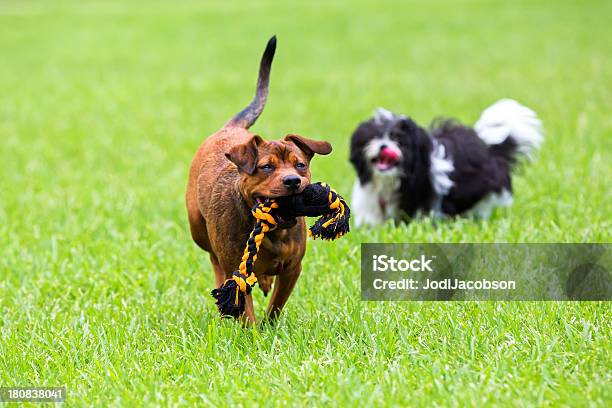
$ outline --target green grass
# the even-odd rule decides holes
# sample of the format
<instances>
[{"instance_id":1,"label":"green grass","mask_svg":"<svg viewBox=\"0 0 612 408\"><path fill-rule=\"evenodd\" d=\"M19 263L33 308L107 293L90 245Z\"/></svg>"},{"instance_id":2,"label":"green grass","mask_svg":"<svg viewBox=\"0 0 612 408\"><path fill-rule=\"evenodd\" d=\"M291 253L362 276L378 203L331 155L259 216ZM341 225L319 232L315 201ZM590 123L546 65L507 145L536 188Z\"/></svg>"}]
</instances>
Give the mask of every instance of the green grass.
<instances>
[{"instance_id":1,"label":"green grass","mask_svg":"<svg viewBox=\"0 0 612 408\"><path fill-rule=\"evenodd\" d=\"M565 406L609 405L612 401L611 314L610 303L517 302L419 303L366 303L360 301L359 248L360 242L610 242L612 235L612 95L611 2L536 1L332 2L328 1L276 2L87 2L67 3L1 0L0 15L0 385L68 385L68 405L284 405ZM279 37L269 103L254 131L270 139L292 132L333 142L334 154L314 159L315 179L326 181L348 197L354 176L347 159L349 136L355 125L379 105L410 114L422 123L446 113L472 124L484 107L501 97L512 97L537 110L546 125L546 142L537 162L524 168L515 179L515 207L497 211L489 221L458 220L434 225L428 221L356 232L334 243L309 242L303 274L278 325L248 330L218 318L210 293L214 280L208 260L189 238L183 201L188 165L197 146L251 99L260 52L273 32ZM256 310L262 316L266 299L256 290Z\"/></svg>"}]
</instances>

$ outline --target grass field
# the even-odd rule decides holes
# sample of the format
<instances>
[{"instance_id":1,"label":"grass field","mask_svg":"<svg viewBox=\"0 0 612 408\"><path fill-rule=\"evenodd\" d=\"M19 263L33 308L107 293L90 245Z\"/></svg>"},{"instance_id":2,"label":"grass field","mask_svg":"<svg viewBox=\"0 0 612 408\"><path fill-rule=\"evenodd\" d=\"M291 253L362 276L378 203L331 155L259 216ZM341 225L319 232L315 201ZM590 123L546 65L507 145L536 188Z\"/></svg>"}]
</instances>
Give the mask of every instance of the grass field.
<instances>
[{"instance_id":1,"label":"grass field","mask_svg":"<svg viewBox=\"0 0 612 408\"><path fill-rule=\"evenodd\" d=\"M202 405L457 406L609 406L612 402L612 319L610 303L517 302L419 303L368 303L360 301L359 248L360 242L610 242L612 237L612 69L612 2L524 1L343 2L323 1L279 2L52 2L0 0L0 385L67 385L67 405ZM354 176L347 159L349 134L378 105L408 113L422 123L445 113L472 124L484 107L501 97L513 97L538 111L546 127L546 142L537 162L524 168L515 179L515 206L496 212L490 221L460 220L433 225L429 220L356 232L334 243L309 242L303 274L278 325L246 330L231 321L220 321L209 292L215 282L208 260L189 238L183 199L189 161L198 145L251 99L259 57L271 33L279 37L268 106L253 131L272 139L292 131L333 142L334 154L314 159L314 179L326 181L348 197ZM262 316L266 299L256 290L256 310Z\"/></svg>"}]
</instances>

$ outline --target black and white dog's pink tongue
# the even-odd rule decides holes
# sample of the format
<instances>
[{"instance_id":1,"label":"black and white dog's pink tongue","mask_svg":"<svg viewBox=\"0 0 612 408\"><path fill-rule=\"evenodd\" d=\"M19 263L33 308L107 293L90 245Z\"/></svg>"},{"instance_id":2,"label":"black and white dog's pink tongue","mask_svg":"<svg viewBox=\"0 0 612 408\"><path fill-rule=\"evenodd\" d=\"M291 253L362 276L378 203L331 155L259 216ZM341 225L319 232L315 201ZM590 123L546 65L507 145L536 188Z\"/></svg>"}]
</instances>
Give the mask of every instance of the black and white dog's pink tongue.
<instances>
[{"instance_id":1,"label":"black and white dog's pink tongue","mask_svg":"<svg viewBox=\"0 0 612 408\"><path fill-rule=\"evenodd\" d=\"M379 160L384 161L390 163L394 163L398 161L399 159L399 154L394 150L388 147L383 147L380 152L379 155Z\"/></svg>"},{"instance_id":2,"label":"black and white dog's pink tongue","mask_svg":"<svg viewBox=\"0 0 612 408\"><path fill-rule=\"evenodd\" d=\"M396 165L399 160L399 154L394 150L388 147L383 147L380 151L378 158L377 165L378 169L384 170L388 169Z\"/></svg>"}]
</instances>

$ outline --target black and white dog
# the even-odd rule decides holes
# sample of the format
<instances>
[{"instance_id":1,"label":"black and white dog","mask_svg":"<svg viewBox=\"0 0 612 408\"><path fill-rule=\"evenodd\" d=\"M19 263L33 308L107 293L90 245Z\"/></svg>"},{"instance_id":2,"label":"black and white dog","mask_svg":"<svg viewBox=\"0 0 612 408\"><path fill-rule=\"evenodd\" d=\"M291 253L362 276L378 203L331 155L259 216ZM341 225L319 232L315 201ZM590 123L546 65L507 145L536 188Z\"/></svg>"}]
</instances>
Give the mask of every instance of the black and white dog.
<instances>
[{"instance_id":1,"label":"black and white dog","mask_svg":"<svg viewBox=\"0 0 612 408\"><path fill-rule=\"evenodd\" d=\"M374 117L360 124L352 136L350 159L358 175L353 191L351 203L357 226L378 224L388 219L401 220L432 212L436 216L473 215L480 218L487 218L495 207L512 205L512 193L511 172L520 155L530 157L532 152L539 148L543 138L540 121L534 111L513 100L505 99L499 101L485 110L473 128L464 126L451 120L434 123L428 132L408 117L380 108L376 111Z\"/></svg>"}]
</instances>

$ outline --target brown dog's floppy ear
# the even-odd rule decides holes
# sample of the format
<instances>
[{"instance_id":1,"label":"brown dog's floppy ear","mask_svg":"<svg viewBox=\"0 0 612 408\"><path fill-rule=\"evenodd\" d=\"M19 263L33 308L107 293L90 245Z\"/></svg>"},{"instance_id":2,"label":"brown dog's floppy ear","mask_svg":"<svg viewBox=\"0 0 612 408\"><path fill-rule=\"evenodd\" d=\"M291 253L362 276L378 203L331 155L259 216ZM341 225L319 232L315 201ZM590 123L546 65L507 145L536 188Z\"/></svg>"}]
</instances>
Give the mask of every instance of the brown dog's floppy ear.
<instances>
[{"instance_id":1,"label":"brown dog's floppy ear","mask_svg":"<svg viewBox=\"0 0 612 408\"><path fill-rule=\"evenodd\" d=\"M258 151L258 146L264 141L259 135L254 135L250 140L243 144L233 146L225 155L226 157L238 167L239 171L252 175L255 171L257 163Z\"/></svg>"},{"instance_id":2,"label":"brown dog's floppy ear","mask_svg":"<svg viewBox=\"0 0 612 408\"><path fill-rule=\"evenodd\" d=\"M285 136L284 140L292 142L296 145L310 157L314 156L315 152L317 154L326 155L332 152L332 148L331 144L325 141L319 141L310 139L294 134L290 134Z\"/></svg>"}]
</instances>

